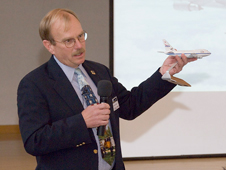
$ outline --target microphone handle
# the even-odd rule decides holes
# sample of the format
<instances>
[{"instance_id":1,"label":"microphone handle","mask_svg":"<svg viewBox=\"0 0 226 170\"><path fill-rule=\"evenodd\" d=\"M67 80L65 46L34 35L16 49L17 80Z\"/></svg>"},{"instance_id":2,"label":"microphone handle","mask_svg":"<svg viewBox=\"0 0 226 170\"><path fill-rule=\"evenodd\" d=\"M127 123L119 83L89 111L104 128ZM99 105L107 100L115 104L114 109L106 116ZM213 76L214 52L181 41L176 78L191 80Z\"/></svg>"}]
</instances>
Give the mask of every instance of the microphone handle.
<instances>
[{"instance_id":1,"label":"microphone handle","mask_svg":"<svg viewBox=\"0 0 226 170\"><path fill-rule=\"evenodd\" d=\"M100 96L100 103L108 103L108 97Z\"/></svg>"},{"instance_id":2,"label":"microphone handle","mask_svg":"<svg viewBox=\"0 0 226 170\"><path fill-rule=\"evenodd\" d=\"M97 135L100 136L104 136L105 130L105 126L99 126L97 130Z\"/></svg>"},{"instance_id":3,"label":"microphone handle","mask_svg":"<svg viewBox=\"0 0 226 170\"><path fill-rule=\"evenodd\" d=\"M104 136L105 130L105 126L99 126L97 130L97 135L100 136ZM106 97L100 96L100 103L107 103L108 99L108 97Z\"/></svg>"}]
</instances>

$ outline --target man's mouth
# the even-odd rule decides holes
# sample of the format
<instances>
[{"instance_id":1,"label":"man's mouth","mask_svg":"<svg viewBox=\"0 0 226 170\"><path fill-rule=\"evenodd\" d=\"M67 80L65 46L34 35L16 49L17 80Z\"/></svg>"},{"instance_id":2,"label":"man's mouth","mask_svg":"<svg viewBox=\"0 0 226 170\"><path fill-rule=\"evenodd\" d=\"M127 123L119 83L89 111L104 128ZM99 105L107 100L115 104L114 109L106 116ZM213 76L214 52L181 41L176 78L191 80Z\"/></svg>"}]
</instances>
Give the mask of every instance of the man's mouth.
<instances>
[{"instance_id":1,"label":"man's mouth","mask_svg":"<svg viewBox=\"0 0 226 170\"><path fill-rule=\"evenodd\" d=\"M80 53L78 54L73 55L75 56L79 56L84 53Z\"/></svg>"},{"instance_id":2,"label":"man's mouth","mask_svg":"<svg viewBox=\"0 0 226 170\"><path fill-rule=\"evenodd\" d=\"M82 48L80 49L71 55L76 56L80 56L86 51L84 50L86 49Z\"/></svg>"}]
</instances>

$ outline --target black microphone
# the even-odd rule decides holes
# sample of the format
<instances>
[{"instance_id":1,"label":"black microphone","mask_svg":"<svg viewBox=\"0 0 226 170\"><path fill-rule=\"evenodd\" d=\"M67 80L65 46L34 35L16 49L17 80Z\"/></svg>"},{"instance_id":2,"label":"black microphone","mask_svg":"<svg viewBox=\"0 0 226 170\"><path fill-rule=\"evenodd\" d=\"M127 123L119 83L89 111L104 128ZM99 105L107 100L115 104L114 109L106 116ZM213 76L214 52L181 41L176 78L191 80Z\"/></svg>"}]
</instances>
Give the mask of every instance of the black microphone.
<instances>
[{"instance_id":1,"label":"black microphone","mask_svg":"<svg viewBox=\"0 0 226 170\"><path fill-rule=\"evenodd\" d=\"M112 91L112 85L110 81L106 80L102 80L98 82L97 87L97 92L100 97L100 103L108 103L108 97L111 95ZM97 135L100 136L104 136L105 128L105 126L99 126L97 130Z\"/></svg>"}]
</instances>

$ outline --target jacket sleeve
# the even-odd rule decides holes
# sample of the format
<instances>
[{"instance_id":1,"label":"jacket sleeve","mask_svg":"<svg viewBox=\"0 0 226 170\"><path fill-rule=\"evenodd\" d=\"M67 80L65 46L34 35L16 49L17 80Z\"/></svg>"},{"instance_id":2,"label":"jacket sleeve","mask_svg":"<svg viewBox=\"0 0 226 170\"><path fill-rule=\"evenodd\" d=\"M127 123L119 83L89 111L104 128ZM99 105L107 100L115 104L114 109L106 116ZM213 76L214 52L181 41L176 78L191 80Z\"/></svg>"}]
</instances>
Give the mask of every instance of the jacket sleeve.
<instances>
[{"instance_id":1,"label":"jacket sleeve","mask_svg":"<svg viewBox=\"0 0 226 170\"><path fill-rule=\"evenodd\" d=\"M120 107L120 112L119 116L124 119L130 120L134 119L145 111L149 108L156 102L169 93L176 85L168 82L161 79L161 75L158 69L153 75L146 80L144 81L137 87L132 88L129 92L123 85L119 83L117 79L115 78L112 79L114 90L118 99Z\"/></svg>"}]
</instances>

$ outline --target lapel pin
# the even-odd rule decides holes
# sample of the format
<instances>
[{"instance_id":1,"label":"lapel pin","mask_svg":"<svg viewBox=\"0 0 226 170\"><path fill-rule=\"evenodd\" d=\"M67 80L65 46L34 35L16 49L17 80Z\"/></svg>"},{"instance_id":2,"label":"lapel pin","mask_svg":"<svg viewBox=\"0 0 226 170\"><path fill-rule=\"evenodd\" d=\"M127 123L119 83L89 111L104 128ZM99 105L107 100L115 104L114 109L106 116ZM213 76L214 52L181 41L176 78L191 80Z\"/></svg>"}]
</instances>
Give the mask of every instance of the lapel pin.
<instances>
[{"instance_id":1,"label":"lapel pin","mask_svg":"<svg viewBox=\"0 0 226 170\"><path fill-rule=\"evenodd\" d=\"M91 73L94 75L96 75L95 71L91 70Z\"/></svg>"}]
</instances>

